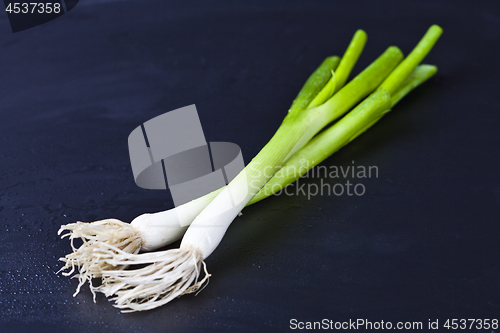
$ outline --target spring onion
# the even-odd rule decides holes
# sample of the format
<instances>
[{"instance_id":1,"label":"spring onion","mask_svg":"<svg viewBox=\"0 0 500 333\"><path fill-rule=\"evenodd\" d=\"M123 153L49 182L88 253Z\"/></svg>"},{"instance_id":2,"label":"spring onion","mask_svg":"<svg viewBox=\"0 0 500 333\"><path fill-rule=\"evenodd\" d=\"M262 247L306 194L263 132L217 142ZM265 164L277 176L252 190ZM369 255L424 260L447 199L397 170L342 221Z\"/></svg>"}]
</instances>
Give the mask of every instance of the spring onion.
<instances>
[{"instance_id":1,"label":"spring onion","mask_svg":"<svg viewBox=\"0 0 500 333\"><path fill-rule=\"evenodd\" d=\"M441 28L433 26L412 53L397 67L402 58L401 52L395 47L390 47L376 61L324 103L317 106L311 101L313 107L301 112L290 112L272 139L242 172L227 186L218 192L217 196L205 207L196 217L184 236L179 249L137 255L138 250L130 251L131 243L124 239L114 243L97 240L103 251L92 251L93 256L97 255L113 269L100 268L103 284L97 289L114 298L117 307L130 311L147 310L164 304L178 296L198 290L209 277L204 260L214 251L234 218L244 206L257 201L262 187L273 182L277 175L262 170L278 170L285 166L284 170L297 161L305 160L300 155L312 157L311 152L328 156L349 142L375 123L400 99L416 86L435 73L435 67L423 66L414 69L430 50L441 33ZM320 96L323 91L328 95L338 89L339 74L335 72L330 80L316 96ZM348 114L327 130L312 139L325 125L342 116L379 86L379 88ZM143 268L131 270L120 269L133 264L150 264ZM146 244L143 230L136 230L142 246ZM95 240L100 237L96 231L91 237ZM204 278L199 280L202 268L205 272ZM286 182L294 177L286 174Z\"/></svg>"}]
</instances>

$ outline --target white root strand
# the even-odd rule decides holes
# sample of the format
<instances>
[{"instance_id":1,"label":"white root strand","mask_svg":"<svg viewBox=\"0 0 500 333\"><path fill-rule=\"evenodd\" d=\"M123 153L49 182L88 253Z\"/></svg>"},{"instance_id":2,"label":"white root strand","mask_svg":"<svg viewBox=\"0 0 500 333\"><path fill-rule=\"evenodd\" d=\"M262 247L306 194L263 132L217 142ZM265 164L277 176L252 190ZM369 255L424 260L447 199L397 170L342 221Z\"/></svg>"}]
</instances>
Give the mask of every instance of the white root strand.
<instances>
[{"instance_id":1,"label":"white root strand","mask_svg":"<svg viewBox=\"0 0 500 333\"><path fill-rule=\"evenodd\" d=\"M77 295L84 284L88 281L95 303L95 294L91 279L101 277L101 270L120 269L125 269L127 265L120 265L116 266L105 261L105 259L108 259L113 251L127 252L130 254L137 254L141 247L141 239L138 232L127 223L114 219L108 219L90 223L78 222L65 225L61 227L58 233L60 235L65 231L69 231L61 236L61 238L69 237L73 252L59 259L66 263L59 271L68 270L70 271L61 273L66 276L71 276L77 268L79 273L74 275L73 278L78 278L79 282L76 291L73 296ZM78 239L79 237L84 243L77 249L74 245L74 239Z\"/></svg>"},{"instance_id":2,"label":"white root strand","mask_svg":"<svg viewBox=\"0 0 500 333\"><path fill-rule=\"evenodd\" d=\"M106 262L118 265L128 266L138 264L148 264L147 266L139 269L118 270L101 270L103 284L95 289L104 293L107 297L111 297L115 302L115 307L122 309L122 312L129 312L149 310L161 306L182 295L198 291L211 276L207 271L201 252L192 247L184 248L136 255L120 251L111 250L109 259L105 259ZM204 272L204 278L200 279L202 265Z\"/></svg>"}]
</instances>

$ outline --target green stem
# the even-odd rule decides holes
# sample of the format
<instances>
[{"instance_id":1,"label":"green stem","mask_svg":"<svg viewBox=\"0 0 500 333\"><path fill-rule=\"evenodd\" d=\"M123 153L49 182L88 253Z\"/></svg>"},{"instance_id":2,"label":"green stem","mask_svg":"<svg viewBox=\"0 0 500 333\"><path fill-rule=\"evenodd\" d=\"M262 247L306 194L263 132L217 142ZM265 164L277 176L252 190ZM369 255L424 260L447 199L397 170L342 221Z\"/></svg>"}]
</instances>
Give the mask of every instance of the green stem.
<instances>
[{"instance_id":1,"label":"green stem","mask_svg":"<svg viewBox=\"0 0 500 333\"><path fill-rule=\"evenodd\" d=\"M344 55L340 61L340 63L328 82L324 87L309 104L308 108L316 107L322 104L332 96L337 91L343 87L347 79L359 57L366 43L367 37L366 33L362 30L358 30L354 35Z\"/></svg>"},{"instance_id":2,"label":"green stem","mask_svg":"<svg viewBox=\"0 0 500 333\"><path fill-rule=\"evenodd\" d=\"M336 87L336 76L334 70L333 72L332 70L330 79L323 88L316 96L307 107L308 108L313 108L318 106L322 104L327 100L335 93Z\"/></svg>"},{"instance_id":3,"label":"green stem","mask_svg":"<svg viewBox=\"0 0 500 333\"><path fill-rule=\"evenodd\" d=\"M387 90L392 95L396 92L404 81L429 52L442 34L442 28L436 25L432 25L428 30L424 36L413 50L389 76L382 84L381 87Z\"/></svg>"},{"instance_id":4,"label":"green stem","mask_svg":"<svg viewBox=\"0 0 500 333\"><path fill-rule=\"evenodd\" d=\"M367 34L362 30L358 30L355 34L350 44L342 58L340 63L335 73L337 82L337 90L343 87L347 80L353 68L362 52L367 40Z\"/></svg>"},{"instance_id":5,"label":"green stem","mask_svg":"<svg viewBox=\"0 0 500 333\"><path fill-rule=\"evenodd\" d=\"M306 109L310 103L325 86L329 81L332 75L331 72L335 70L339 66L340 58L337 56L330 56L324 60L320 66L312 73L294 100L289 110L289 114L295 114L302 111Z\"/></svg>"},{"instance_id":6,"label":"green stem","mask_svg":"<svg viewBox=\"0 0 500 333\"><path fill-rule=\"evenodd\" d=\"M392 102L392 106L396 105L399 101L411 91L434 75L435 75L437 71L437 67L433 65L422 64L422 65L416 67L416 68L407 79L399 90L391 96Z\"/></svg>"},{"instance_id":7,"label":"green stem","mask_svg":"<svg viewBox=\"0 0 500 333\"><path fill-rule=\"evenodd\" d=\"M403 83L403 84L399 90L391 96L391 108L395 106L399 101L411 91L415 88L420 85L434 75L437 71L437 67L432 65L421 65L417 67ZM358 133L352 137L350 141L354 140L358 136L368 129L370 127L376 123L384 114L391 110L386 110L388 111L382 114L370 124L358 131Z\"/></svg>"},{"instance_id":8,"label":"green stem","mask_svg":"<svg viewBox=\"0 0 500 333\"><path fill-rule=\"evenodd\" d=\"M352 80L324 104L314 109L306 110L310 112L316 111L325 115L326 119L323 126L345 114L352 107L378 87L383 80L388 76L401 61L403 57L402 53L397 47L391 46L378 58L362 72Z\"/></svg>"},{"instance_id":9,"label":"green stem","mask_svg":"<svg viewBox=\"0 0 500 333\"><path fill-rule=\"evenodd\" d=\"M378 87L383 80L388 76L402 59L403 55L397 47L391 46L370 65L330 98L327 102L320 106L315 108L309 109L293 117L287 117L284 122L310 122L304 132L299 132L293 133L291 140L299 139L296 144L286 157L285 161L308 143L310 139L329 123L339 118L347 112L360 101ZM300 117L309 117L309 119L300 119Z\"/></svg>"},{"instance_id":10,"label":"green stem","mask_svg":"<svg viewBox=\"0 0 500 333\"><path fill-rule=\"evenodd\" d=\"M400 90L395 93L391 98L384 89L379 89L338 122L314 138L302 149L291 157L283 168L274 175L274 176L247 205L255 203L279 191L305 174L305 173L358 136L378 121L384 114L388 112L390 107L394 105L411 91L436 73L436 66L422 65L417 67L411 75L404 83Z\"/></svg>"}]
</instances>

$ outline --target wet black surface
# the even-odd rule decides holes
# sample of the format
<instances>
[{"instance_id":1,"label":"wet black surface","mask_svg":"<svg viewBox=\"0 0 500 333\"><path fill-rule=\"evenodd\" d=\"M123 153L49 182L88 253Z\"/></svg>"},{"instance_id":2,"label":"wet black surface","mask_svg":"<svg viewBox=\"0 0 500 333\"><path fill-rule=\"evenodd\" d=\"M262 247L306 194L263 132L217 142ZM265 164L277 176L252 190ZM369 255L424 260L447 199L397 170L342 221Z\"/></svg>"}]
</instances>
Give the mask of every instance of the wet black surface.
<instances>
[{"instance_id":1,"label":"wet black surface","mask_svg":"<svg viewBox=\"0 0 500 333\"><path fill-rule=\"evenodd\" d=\"M396 2L392 1L332 2L315 1L299 2L207 3L200 1L184 4L167 1L130 1L108 2L82 1L70 13L39 27L12 34L5 14L0 16L0 307L2 332L54 331L73 332L107 331L182 332L207 331L286 331L292 318L302 321L365 319L373 321L422 321L426 327L429 319L500 318L500 234L498 207L500 199L498 56L500 37L500 6L498 1L467 2L443 1ZM186 296L156 310L144 313L122 314L100 294L95 305L87 287L75 298L71 297L77 282L56 274L70 245L55 234L61 224L115 217L128 222L139 214L173 207L165 192L143 190L134 185L127 147L127 136L138 124L165 112L196 103L207 141L228 141L240 145L247 163L274 133L292 100L309 73L329 54L341 55L355 30L362 27L370 38L354 72L358 72L390 45L397 45L407 54L432 23L444 27L444 34L425 62L438 65L439 74L410 95L377 125L322 164L327 167L378 166L378 178L349 180L366 186L365 196L276 196L242 211L207 264L214 278L198 296ZM300 181L307 186L342 183L347 180L313 177Z\"/></svg>"}]
</instances>

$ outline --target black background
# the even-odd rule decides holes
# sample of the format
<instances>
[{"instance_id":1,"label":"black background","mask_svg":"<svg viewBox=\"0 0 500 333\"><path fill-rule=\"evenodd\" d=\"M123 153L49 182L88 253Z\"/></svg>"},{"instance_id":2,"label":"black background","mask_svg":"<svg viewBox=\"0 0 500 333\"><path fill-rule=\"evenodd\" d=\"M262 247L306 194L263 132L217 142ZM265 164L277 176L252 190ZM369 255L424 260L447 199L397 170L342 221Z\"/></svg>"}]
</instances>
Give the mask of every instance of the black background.
<instances>
[{"instance_id":1,"label":"black background","mask_svg":"<svg viewBox=\"0 0 500 333\"><path fill-rule=\"evenodd\" d=\"M6 15L0 15L0 307L2 331L173 331L286 331L292 318L302 321L365 319L373 321L420 321L471 318L500 318L500 234L498 209L500 198L498 63L500 35L500 3L496 1L350 1L254 2L86 1L65 15L46 24L13 34ZM271 137L307 76L327 55L342 55L355 30L362 27L368 33L368 42L353 74L358 73L390 45L397 45L406 55L433 23L443 26L444 34L424 62L438 65L438 74L407 97L378 124L322 164L326 166L378 166L379 178L351 180L366 185L365 196L275 196L245 210L229 229L219 247L206 262L213 279L198 296L185 296L158 309L144 313L122 314L100 294L95 305L87 286L73 299L76 281L55 273L62 266L58 259L70 251L69 242L55 234L61 224L114 217L128 222L141 213L165 210L173 205L166 192L143 190L134 185L127 148L127 136L138 124L165 112L196 103L207 141L228 141L240 145L247 163ZM305 184L320 184L321 178L307 178ZM322 179L333 185L346 179Z\"/></svg>"}]
</instances>

